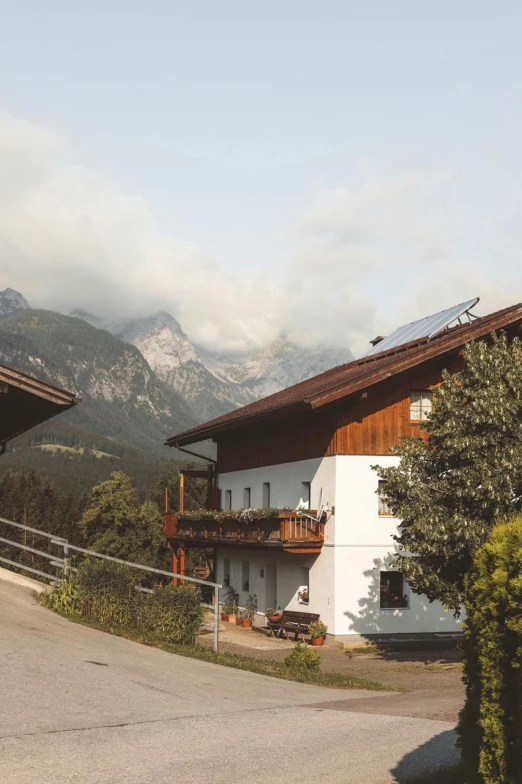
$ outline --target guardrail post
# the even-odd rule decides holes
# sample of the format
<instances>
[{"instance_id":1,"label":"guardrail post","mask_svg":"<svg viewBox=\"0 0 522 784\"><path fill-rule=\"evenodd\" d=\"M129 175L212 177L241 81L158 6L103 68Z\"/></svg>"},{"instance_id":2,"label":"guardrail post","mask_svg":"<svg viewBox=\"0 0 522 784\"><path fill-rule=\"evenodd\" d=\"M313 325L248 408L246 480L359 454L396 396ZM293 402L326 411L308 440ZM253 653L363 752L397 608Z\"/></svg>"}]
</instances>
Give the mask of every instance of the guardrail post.
<instances>
[{"instance_id":1,"label":"guardrail post","mask_svg":"<svg viewBox=\"0 0 522 784\"><path fill-rule=\"evenodd\" d=\"M214 611L215 615L214 622L214 651L216 652L218 651L219 637L219 588L217 585L215 588L215 604Z\"/></svg>"},{"instance_id":2,"label":"guardrail post","mask_svg":"<svg viewBox=\"0 0 522 784\"><path fill-rule=\"evenodd\" d=\"M63 547L64 569L64 579L67 583L70 578L70 564L69 547L68 540L65 540Z\"/></svg>"}]
</instances>

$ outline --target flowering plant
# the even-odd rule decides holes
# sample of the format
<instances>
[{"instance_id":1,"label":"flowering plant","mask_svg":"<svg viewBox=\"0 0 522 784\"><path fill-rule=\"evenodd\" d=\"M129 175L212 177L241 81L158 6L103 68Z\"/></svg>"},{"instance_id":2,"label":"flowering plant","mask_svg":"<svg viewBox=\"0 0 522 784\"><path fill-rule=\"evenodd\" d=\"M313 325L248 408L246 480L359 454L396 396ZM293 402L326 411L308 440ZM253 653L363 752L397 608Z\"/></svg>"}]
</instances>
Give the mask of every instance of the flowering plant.
<instances>
[{"instance_id":1,"label":"flowering plant","mask_svg":"<svg viewBox=\"0 0 522 784\"><path fill-rule=\"evenodd\" d=\"M178 519L191 521L206 520L219 522L230 521L236 521L244 523L255 523L264 520L275 519L279 518L281 512L291 512L295 511L285 508L247 508L240 510L232 510L220 511L203 509L182 511L177 514Z\"/></svg>"},{"instance_id":2,"label":"flowering plant","mask_svg":"<svg viewBox=\"0 0 522 784\"><path fill-rule=\"evenodd\" d=\"M309 627L309 633L312 639L317 639L323 637L325 637L327 632L328 628L320 619L311 623Z\"/></svg>"}]
</instances>

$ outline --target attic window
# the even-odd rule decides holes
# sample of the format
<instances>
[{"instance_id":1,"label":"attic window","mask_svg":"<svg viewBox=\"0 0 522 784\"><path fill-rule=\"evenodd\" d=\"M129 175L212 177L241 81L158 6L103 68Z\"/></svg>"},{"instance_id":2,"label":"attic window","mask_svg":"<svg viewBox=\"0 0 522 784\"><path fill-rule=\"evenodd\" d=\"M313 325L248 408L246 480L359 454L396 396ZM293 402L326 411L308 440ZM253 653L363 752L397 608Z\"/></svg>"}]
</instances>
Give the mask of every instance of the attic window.
<instances>
[{"instance_id":1,"label":"attic window","mask_svg":"<svg viewBox=\"0 0 522 784\"><path fill-rule=\"evenodd\" d=\"M433 409L433 393L428 390L423 390L421 391L412 391L410 395L410 421L423 421L427 420Z\"/></svg>"}]
</instances>

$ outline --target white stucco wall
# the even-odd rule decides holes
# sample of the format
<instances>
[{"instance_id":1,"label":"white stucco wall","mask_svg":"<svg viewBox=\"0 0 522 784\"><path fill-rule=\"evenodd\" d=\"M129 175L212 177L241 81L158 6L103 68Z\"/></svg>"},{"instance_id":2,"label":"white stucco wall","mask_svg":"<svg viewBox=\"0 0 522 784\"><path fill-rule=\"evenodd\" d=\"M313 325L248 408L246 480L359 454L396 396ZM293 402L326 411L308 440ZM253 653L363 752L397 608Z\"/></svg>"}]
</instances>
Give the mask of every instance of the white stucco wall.
<instances>
[{"instance_id":1,"label":"white stucco wall","mask_svg":"<svg viewBox=\"0 0 522 784\"><path fill-rule=\"evenodd\" d=\"M387 467L399 464L396 456L359 456L343 455L336 457L336 473L335 584L335 614L334 627L336 636L377 633L423 633L460 631L460 623L437 602L431 603L426 598L412 593L406 584L405 591L410 600L410 607L402 609L380 609L380 571L388 571L396 549L392 536L397 533L399 520L392 517L380 517L378 513L378 474L370 467L377 464ZM330 543L326 543L322 550L329 549Z\"/></svg>"},{"instance_id":2,"label":"white stucco wall","mask_svg":"<svg viewBox=\"0 0 522 784\"><path fill-rule=\"evenodd\" d=\"M251 490L251 507L260 509L263 505L263 483L270 482L270 506L276 508L288 507L294 509L298 506L301 500L301 486L303 482L311 482L311 509L317 509L320 491L322 487L323 505L329 504L330 510L335 502L336 457L326 457L283 464L279 465L219 474L218 485L221 490L222 504L227 490L232 491L232 509L239 509L243 508L243 492L248 486ZM326 536L333 541L334 525L332 520L332 525L328 525Z\"/></svg>"},{"instance_id":3,"label":"white stucco wall","mask_svg":"<svg viewBox=\"0 0 522 784\"><path fill-rule=\"evenodd\" d=\"M323 491L323 503L328 505L330 512L325 529L325 542L319 556L311 556L252 550L218 550L218 581L223 582L223 560L229 557L231 564L231 583L240 593L240 604L244 605L249 595L241 590L241 562L250 561L250 593L257 595L259 611L264 611L265 605L267 563L276 564L278 589L277 604L283 609L303 609L320 613L331 634L344 639L354 635L456 632L461 625L437 603L430 604L426 598L412 594L407 586L405 590L410 598L410 607L402 609L380 609L380 571L388 571L395 547L392 536L396 533L399 521L390 517L378 517L378 476L370 467L376 463L384 466L397 465L398 459L392 456L355 456L343 455L223 474L218 477L223 499L227 490L232 490L232 508L241 508L243 503L243 488L251 487L251 507L261 507L263 482L271 482L271 506L295 508L300 502L301 482L311 481L311 507L316 508L321 487ZM309 568L310 604L306 608L297 602L297 590L303 583L303 568Z\"/></svg>"},{"instance_id":4,"label":"white stucco wall","mask_svg":"<svg viewBox=\"0 0 522 784\"><path fill-rule=\"evenodd\" d=\"M321 581L313 575L315 557L307 555L298 556L291 554L249 549L251 550L219 548L217 556L217 581L223 584L225 575L224 564L226 559L230 560L230 584L239 594L239 605L245 607L249 594L257 596L258 611L263 613L268 606L274 606L273 599L267 596L268 570L269 565L275 565L277 573L277 598L275 606L290 610L297 610L301 609L312 612L323 612L323 587ZM305 569L309 570L310 602L308 606L299 604L297 593L299 587L307 582ZM249 561L249 591L242 591L242 561Z\"/></svg>"}]
</instances>

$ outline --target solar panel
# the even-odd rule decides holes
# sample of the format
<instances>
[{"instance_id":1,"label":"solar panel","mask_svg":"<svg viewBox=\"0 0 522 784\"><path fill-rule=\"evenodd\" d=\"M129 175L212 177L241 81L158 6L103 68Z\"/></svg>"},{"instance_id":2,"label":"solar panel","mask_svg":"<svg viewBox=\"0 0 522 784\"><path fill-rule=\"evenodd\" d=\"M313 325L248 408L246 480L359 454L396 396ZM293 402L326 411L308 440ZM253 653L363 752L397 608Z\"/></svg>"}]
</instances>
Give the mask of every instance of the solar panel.
<instances>
[{"instance_id":1,"label":"solar panel","mask_svg":"<svg viewBox=\"0 0 522 784\"><path fill-rule=\"evenodd\" d=\"M402 326L395 330L388 336L366 351L360 358L365 358L396 347L420 338L432 338L451 325L466 313L470 319L469 311L479 302L479 297L470 300L443 311Z\"/></svg>"}]
</instances>

